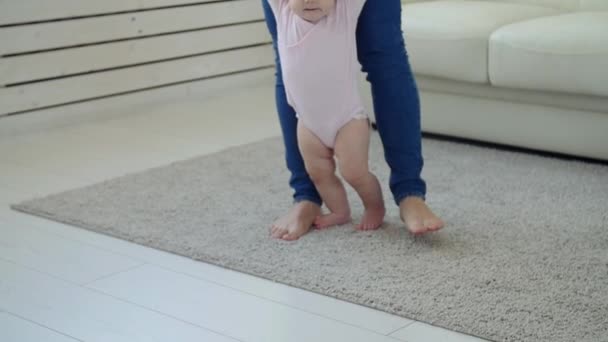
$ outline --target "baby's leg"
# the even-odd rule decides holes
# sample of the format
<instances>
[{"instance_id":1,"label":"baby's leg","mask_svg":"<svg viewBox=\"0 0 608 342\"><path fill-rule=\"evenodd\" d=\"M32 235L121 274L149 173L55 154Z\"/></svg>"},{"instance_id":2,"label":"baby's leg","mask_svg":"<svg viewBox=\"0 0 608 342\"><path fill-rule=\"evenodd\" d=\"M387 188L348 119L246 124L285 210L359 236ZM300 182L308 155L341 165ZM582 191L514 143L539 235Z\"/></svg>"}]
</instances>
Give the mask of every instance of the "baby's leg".
<instances>
[{"instance_id":1,"label":"baby's leg","mask_svg":"<svg viewBox=\"0 0 608 342\"><path fill-rule=\"evenodd\" d=\"M385 208L380 185L377 178L369 171L368 162L369 139L370 137L369 124L368 120L354 119L341 128L336 138L335 151L339 166L340 171L343 177L357 192L361 198L365 208L365 212L362 221L357 227L357 229L366 230L376 229L380 227L383 221L385 213Z\"/></svg>"},{"instance_id":2,"label":"baby's leg","mask_svg":"<svg viewBox=\"0 0 608 342\"><path fill-rule=\"evenodd\" d=\"M335 173L335 163L332 151L323 144L318 137L300 123L298 123L297 131L299 148L303 157L306 170L330 212L329 214L319 216L314 223L317 228L325 228L350 222L350 209L348 203L345 189L342 183Z\"/></svg>"}]
</instances>

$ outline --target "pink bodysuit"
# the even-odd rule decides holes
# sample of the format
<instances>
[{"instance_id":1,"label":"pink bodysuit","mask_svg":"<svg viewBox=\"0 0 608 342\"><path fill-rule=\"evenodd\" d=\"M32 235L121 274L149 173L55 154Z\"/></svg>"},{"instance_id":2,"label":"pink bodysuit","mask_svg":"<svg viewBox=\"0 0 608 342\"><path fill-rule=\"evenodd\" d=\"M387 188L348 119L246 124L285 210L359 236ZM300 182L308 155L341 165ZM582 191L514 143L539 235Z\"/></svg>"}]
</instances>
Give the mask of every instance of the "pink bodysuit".
<instances>
[{"instance_id":1,"label":"pink bodysuit","mask_svg":"<svg viewBox=\"0 0 608 342\"><path fill-rule=\"evenodd\" d=\"M281 62L283 78L289 104L294 108L301 123L310 130L329 148L333 148L338 130L351 120L367 118L358 90L357 78L360 68L357 57L356 42L356 30L358 17L366 0L336 0L335 11L315 24L301 18L290 9L288 0L270 0L276 17L278 36L277 42Z\"/></svg>"}]
</instances>

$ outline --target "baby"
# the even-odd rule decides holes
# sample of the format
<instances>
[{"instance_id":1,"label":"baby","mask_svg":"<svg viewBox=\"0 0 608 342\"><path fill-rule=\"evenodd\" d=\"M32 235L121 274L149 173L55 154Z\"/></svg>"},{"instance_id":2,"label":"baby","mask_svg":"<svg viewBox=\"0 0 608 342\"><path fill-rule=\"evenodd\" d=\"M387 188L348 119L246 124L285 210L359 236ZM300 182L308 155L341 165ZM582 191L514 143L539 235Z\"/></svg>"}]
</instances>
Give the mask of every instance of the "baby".
<instances>
[{"instance_id":1,"label":"baby","mask_svg":"<svg viewBox=\"0 0 608 342\"><path fill-rule=\"evenodd\" d=\"M380 184L368 167L368 156L370 133L369 122L358 91L357 77L360 67L357 59L356 36L357 19L366 0L268 0L276 19L278 37L277 42L283 77L288 101L297 113L298 121L297 135L299 147L308 173L330 212L316 218L314 225L319 229L350 222L351 216L345 188L336 174L336 164L344 180L354 188L361 198L365 208L365 213L357 228L363 230L377 229L382 225L385 209Z\"/></svg>"}]
</instances>

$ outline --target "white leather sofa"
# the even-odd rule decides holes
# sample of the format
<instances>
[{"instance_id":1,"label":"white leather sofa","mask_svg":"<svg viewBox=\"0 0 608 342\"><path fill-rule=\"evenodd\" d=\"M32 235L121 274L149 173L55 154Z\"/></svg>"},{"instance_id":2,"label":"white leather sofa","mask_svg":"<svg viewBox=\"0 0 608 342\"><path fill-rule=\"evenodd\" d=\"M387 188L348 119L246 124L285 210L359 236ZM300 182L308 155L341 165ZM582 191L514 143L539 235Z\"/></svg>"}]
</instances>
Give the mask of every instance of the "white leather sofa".
<instances>
[{"instance_id":1,"label":"white leather sofa","mask_svg":"<svg viewBox=\"0 0 608 342\"><path fill-rule=\"evenodd\" d=\"M403 28L408 52L421 94L423 131L433 133L604 160L608 160L608 0L512 0L508 1L432 0L410 1L403 3Z\"/></svg>"}]
</instances>

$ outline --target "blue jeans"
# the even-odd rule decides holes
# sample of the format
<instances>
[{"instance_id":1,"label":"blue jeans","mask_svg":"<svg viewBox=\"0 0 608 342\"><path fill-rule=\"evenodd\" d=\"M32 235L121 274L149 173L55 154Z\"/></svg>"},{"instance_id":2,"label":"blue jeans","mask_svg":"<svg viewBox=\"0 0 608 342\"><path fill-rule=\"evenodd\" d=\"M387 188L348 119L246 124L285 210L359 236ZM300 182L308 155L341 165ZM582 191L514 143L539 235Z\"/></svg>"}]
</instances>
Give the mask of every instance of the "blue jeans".
<instances>
[{"instance_id":1,"label":"blue jeans","mask_svg":"<svg viewBox=\"0 0 608 342\"><path fill-rule=\"evenodd\" d=\"M407 196L426 197L426 185L421 176L423 165L421 142L420 105L417 86L409 64L401 27L401 0L368 0L359 18L356 36L359 61L371 85L376 123L384 149L384 156L391 170L389 185L397 206ZM276 59L276 87L275 91L276 103L285 146L287 167L291 174L290 186L294 189L294 201L308 200L318 204L322 203L320 196L306 171L297 143L297 119L294 111L287 101L282 77L280 60L276 45L277 34L275 18L266 0L262 0L267 26L272 36Z\"/></svg>"}]
</instances>

